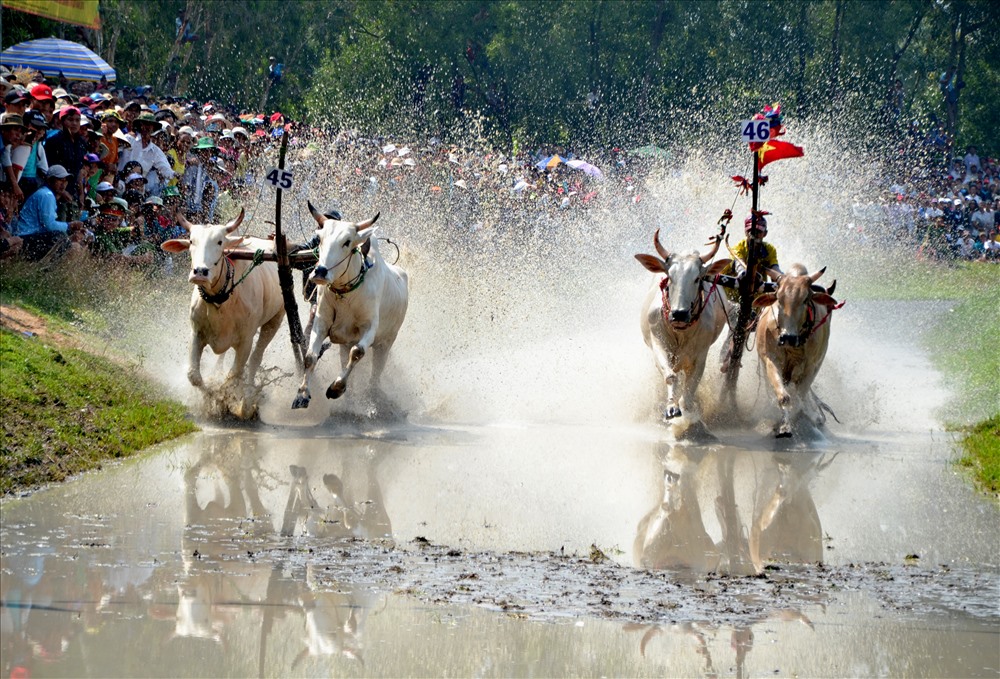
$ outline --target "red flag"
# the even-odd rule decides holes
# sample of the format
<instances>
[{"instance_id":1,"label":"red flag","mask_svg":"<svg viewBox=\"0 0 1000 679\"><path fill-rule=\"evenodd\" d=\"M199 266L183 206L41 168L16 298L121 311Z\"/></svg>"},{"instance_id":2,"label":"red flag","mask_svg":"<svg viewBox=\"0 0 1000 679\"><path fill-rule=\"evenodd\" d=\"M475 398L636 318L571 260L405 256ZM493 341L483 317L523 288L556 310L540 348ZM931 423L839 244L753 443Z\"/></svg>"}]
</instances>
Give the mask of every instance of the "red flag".
<instances>
[{"instance_id":1,"label":"red flag","mask_svg":"<svg viewBox=\"0 0 1000 679\"><path fill-rule=\"evenodd\" d=\"M763 144L757 151L759 159L759 167L762 168L769 163L778 160L789 158L802 157L804 154L803 148L787 142L771 139Z\"/></svg>"}]
</instances>

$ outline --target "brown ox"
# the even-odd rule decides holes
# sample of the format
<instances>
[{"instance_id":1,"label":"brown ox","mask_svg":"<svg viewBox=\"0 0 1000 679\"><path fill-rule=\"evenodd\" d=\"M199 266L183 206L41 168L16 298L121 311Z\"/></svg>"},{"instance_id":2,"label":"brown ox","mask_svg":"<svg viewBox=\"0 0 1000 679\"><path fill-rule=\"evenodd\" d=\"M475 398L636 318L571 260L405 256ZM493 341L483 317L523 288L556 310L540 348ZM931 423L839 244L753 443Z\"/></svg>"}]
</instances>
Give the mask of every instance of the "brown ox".
<instances>
[{"instance_id":1,"label":"brown ox","mask_svg":"<svg viewBox=\"0 0 1000 679\"><path fill-rule=\"evenodd\" d=\"M720 244L718 239L710 252L702 256L695 252L687 254L670 254L659 242L657 230L654 236L654 245L659 257L646 254L635 254L636 259L648 270L659 275L653 282L643 304L640 324L645 343L649 346L667 387L667 406L664 413L665 420L682 416L682 407L693 423L701 420L693 398L704 371L709 348L718 337L727 320L722 295L707 289L705 279L717 274L729 266L731 260L721 260L708 267Z\"/></svg>"},{"instance_id":2,"label":"brown ox","mask_svg":"<svg viewBox=\"0 0 1000 679\"><path fill-rule=\"evenodd\" d=\"M833 297L814 284L826 269L810 275L802 264L793 264L785 275L769 269L767 274L777 282L776 292L759 295L754 301L753 306L763 308L757 327L757 350L782 412L782 417L776 428L776 437L792 436L792 422L803 410L816 425L822 424L824 420L815 399L809 398L811 386L824 360L830 337L830 315L837 304Z\"/></svg>"}]
</instances>

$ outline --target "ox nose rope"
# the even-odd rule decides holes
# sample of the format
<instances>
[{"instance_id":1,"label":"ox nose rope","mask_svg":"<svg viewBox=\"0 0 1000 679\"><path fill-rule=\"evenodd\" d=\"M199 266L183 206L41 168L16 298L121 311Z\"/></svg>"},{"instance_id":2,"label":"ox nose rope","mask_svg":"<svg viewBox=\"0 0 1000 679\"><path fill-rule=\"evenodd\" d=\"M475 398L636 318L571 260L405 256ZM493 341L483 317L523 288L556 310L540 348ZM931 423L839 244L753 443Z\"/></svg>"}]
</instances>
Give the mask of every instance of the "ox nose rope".
<instances>
[{"instance_id":1,"label":"ox nose rope","mask_svg":"<svg viewBox=\"0 0 1000 679\"><path fill-rule=\"evenodd\" d=\"M232 262L229 257L224 257L226 265L225 279L219 292L212 294L208 293L203 286L198 286L199 294L204 301L217 307L228 301L238 285L243 282L253 269L260 265L263 261L264 251L259 249L255 253L250 265L238 281L233 282L235 275L235 266Z\"/></svg>"}]
</instances>

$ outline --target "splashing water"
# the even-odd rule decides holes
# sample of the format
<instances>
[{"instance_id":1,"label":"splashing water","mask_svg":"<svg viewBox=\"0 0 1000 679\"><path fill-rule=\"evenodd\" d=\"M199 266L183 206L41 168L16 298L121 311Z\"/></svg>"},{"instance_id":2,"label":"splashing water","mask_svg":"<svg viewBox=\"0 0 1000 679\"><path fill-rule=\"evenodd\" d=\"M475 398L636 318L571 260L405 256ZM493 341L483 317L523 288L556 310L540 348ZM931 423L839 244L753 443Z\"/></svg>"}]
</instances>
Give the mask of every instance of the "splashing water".
<instances>
[{"instance_id":1,"label":"splashing water","mask_svg":"<svg viewBox=\"0 0 1000 679\"><path fill-rule=\"evenodd\" d=\"M672 251L703 250L723 209L734 207L732 245L742 237L741 221L749 211L749 197L738 197L729 176L749 173L749 156L741 144L714 154L697 150L655 168L627 194L621 176L591 184L599 196L590 206L561 210L531 202L530 192L512 193L513 173L493 188L485 183L476 194L448 184L433 192L428 156L418 155L415 167L359 169L329 143L318 142L288 153L298 184L284 196L284 225L290 241L307 240L313 224L304 205L308 198L322 210L335 205L348 219L361 220L381 211L378 235L399 245L399 264L410 273L410 307L383 380L383 388L411 419L468 422L539 422L622 425L654 420L659 407L659 376L639 333L640 306L651 276L632 259L635 252L652 252L652 232L660 227L663 244ZM827 266L824 284L839 280L836 296L850 298L853 281L875 279L895 261L899 253L886 245L888 227L878 217L858 210L859 199L876 198L874 188L884 183L876 168L817 130L797 124L793 140L806 149L806 157L769 165L760 204L769 213L769 238L778 248L783 267L799 261L812 271ZM835 320L831 349L816 385L819 393L848 425L864 427L888 417L896 428L912 421L919 429L944 397L939 394L884 409L871 395L900 389L894 369L877 374L854 353L864 338L849 338L851 331L864 331L849 305ZM307 413L288 411L297 379L269 387L263 420L314 425L333 410L366 411L372 404L361 397L369 375L364 368L355 373L346 395L338 403L317 399ZM173 337L168 350L151 357L174 387L181 389L187 328L183 301L176 308L156 314ZM738 402L760 414L771 413L773 397L752 350L744 354ZM250 235L273 232L273 193L253 190L246 202ZM293 370L287 331L281 331L267 352L265 364ZM710 410L721 388L716 344L700 392ZM325 386L338 367L336 350L322 359L313 388ZM910 357L905 383L919 379L912 373L928 369L925 360ZM397 249L383 242L381 248L387 261L394 261ZM893 345L912 345L912 336L898 332ZM906 313L932 314L935 310L913 308ZM373 144L368 157L380 157L378 146ZM475 169L495 173L496 163Z\"/></svg>"}]
</instances>

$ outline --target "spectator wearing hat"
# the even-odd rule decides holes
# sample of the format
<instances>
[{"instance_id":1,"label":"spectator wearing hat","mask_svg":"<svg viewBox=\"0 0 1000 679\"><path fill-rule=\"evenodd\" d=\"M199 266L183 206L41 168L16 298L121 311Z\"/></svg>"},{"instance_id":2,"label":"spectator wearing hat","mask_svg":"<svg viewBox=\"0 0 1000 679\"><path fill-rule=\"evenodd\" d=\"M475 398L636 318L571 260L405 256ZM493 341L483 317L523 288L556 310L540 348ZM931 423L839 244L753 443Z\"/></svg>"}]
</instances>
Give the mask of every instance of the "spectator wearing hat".
<instances>
[{"instance_id":1,"label":"spectator wearing hat","mask_svg":"<svg viewBox=\"0 0 1000 679\"><path fill-rule=\"evenodd\" d=\"M113 171L117 171L118 165L120 158L120 141L117 135L124 121L120 113L113 109L109 109L101 116L102 126L103 142L108 149L108 153L103 160L107 168Z\"/></svg>"},{"instance_id":2,"label":"spectator wearing hat","mask_svg":"<svg viewBox=\"0 0 1000 679\"><path fill-rule=\"evenodd\" d=\"M163 185L175 176L169 161L161 148L152 141L152 133L163 129L150 113L143 113L136 117L133 124L136 134L132 136L132 146L120 153L119 166L123 168L127 162L138 162L142 168L142 174L147 180L147 192L151 195L160 195Z\"/></svg>"},{"instance_id":3,"label":"spectator wearing hat","mask_svg":"<svg viewBox=\"0 0 1000 679\"><path fill-rule=\"evenodd\" d=\"M38 188L48 170L49 166L43 142L48 130L48 125L43 115L37 111L27 110L23 119L26 127L25 142L29 144L31 148L24 165L19 183L26 199Z\"/></svg>"},{"instance_id":4,"label":"spectator wearing hat","mask_svg":"<svg viewBox=\"0 0 1000 679\"><path fill-rule=\"evenodd\" d=\"M23 240L22 252L27 259L38 260L54 249L61 253L71 248L71 241L79 240L84 228L83 222L79 221L64 222L57 219L57 195L65 194L67 184L73 176L61 165L52 165L50 169L45 183L26 201L19 215L12 223L12 232Z\"/></svg>"},{"instance_id":5,"label":"spectator wearing hat","mask_svg":"<svg viewBox=\"0 0 1000 679\"><path fill-rule=\"evenodd\" d=\"M95 153L89 153L84 156L83 163L78 179L79 186L78 193L82 200L88 199L96 200L97 194L96 188L101 181L103 169L101 165L100 159Z\"/></svg>"},{"instance_id":6,"label":"spectator wearing hat","mask_svg":"<svg viewBox=\"0 0 1000 679\"><path fill-rule=\"evenodd\" d=\"M14 114L23 115L31 101L30 94L24 88L17 86L8 91L4 97L5 112Z\"/></svg>"},{"instance_id":7,"label":"spectator wearing hat","mask_svg":"<svg viewBox=\"0 0 1000 679\"><path fill-rule=\"evenodd\" d=\"M122 198L133 208L143 203L146 199L146 187L148 180L139 173L132 173L125 178L125 190L123 193Z\"/></svg>"},{"instance_id":8,"label":"spectator wearing hat","mask_svg":"<svg viewBox=\"0 0 1000 679\"><path fill-rule=\"evenodd\" d=\"M24 194L18 183L20 173L23 168L23 160L19 157L25 154L21 150L21 146L27 146L24 141L26 130L21 114L3 113L0 117L0 138L3 142L3 149L1 154L3 173L3 183L14 195L18 203L24 201ZM16 158L19 162L15 163Z\"/></svg>"},{"instance_id":9,"label":"spectator wearing hat","mask_svg":"<svg viewBox=\"0 0 1000 679\"><path fill-rule=\"evenodd\" d=\"M82 132L80 111L74 107L65 107L57 113L57 119L63 128L54 135L47 138L45 142L45 149L48 160L51 165L61 165L72 175L72 179L67 187L69 193L79 204L81 199L78 189L77 179L83 166L83 158L89 151L87 140Z\"/></svg>"},{"instance_id":10,"label":"spectator wearing hat","mask_svg":"<svg viewBox=\"0 0 1000 679\"><path fill-rule=\"evenodd\" d=\"M110 202L113 198L117 197L117 192L113 184L107 181L100 181L96 187L96 201L98 206Z\"/></svg>"},{"instance_id":11,"label":"spectator wearing hat","mask_svg":"<svg viewBox=\"0 0 1000 679\"><path fill-rule=\"evenodd\" d=\"M180 128L171 146L166 152L167 157L175 174L173 178L167 182L167 187L177 187L180 182L180 178L184 176L188 159L188 155L193 145L193 131L188 125ZM162 195L166 197L165 191Z\"/></svg>"},{"instance_id":12,"label":"spectator wearing hat","mask_svg":"<svg viewBox=\"0 0 1000 679\"><path fill-rule=\"evenodd\" d=\"M199 223L209 223L213 221L220 188L217 179L218 172L215 160L217 149L215 142L209 135L198 139L193 149L194 153L187 167L182 182L182 187L186 200L184 207L189 219Z\"/></svg>"},{"instance_id":13,"label":"spectator wearing hat","mask_svg":"<svg viewBox=\"0 0 1000 679\"><path fill-rule=\"evenodd\" d=\"M122 118L129 134L135 136L135 131L132 125L133 121L142 113L142 104L134 98L124 106L121 112Z\"/></svg>"},{"instance_id":14,"label":"spectator wearing hat","mask_svg":"<svg viewBox=\"0 0 1000 679\"><path fill-rule=\"evenodd\" d=\"M51 124L55 108L55 101L52 95L52 89L47 85L43 83L39 83L28 89L31 96L31 102L29 106L29 110L35 110L45 117L46 122Z\"/></svg>"}]
</instances>

